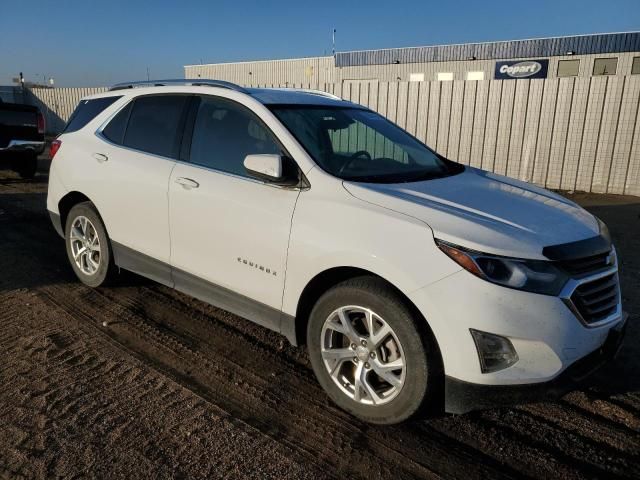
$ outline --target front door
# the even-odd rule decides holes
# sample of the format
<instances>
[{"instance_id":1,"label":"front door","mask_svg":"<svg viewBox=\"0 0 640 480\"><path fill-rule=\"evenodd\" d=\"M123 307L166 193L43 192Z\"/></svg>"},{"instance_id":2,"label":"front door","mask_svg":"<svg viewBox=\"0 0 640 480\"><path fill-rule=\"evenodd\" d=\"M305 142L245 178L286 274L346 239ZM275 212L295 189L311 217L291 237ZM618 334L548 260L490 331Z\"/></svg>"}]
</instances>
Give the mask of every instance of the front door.
<instances>
[{"instance_id":1,"label":"front door","mask_svg":"<svg viewBox=\"0 0 640 480\"><path fill-rule=\"evenodd\" d=\"M169 216L171 235L171 264L176 288L277 330L283 294L289 236L294 208L300 189L277 186L249 177L242 164L247 154L283 153L279 144L261 120L245 107L233 101L213 96L204 96L199 98L188 162L178 162L173 170L169 184Z\"/></svg>"}]
</instances>

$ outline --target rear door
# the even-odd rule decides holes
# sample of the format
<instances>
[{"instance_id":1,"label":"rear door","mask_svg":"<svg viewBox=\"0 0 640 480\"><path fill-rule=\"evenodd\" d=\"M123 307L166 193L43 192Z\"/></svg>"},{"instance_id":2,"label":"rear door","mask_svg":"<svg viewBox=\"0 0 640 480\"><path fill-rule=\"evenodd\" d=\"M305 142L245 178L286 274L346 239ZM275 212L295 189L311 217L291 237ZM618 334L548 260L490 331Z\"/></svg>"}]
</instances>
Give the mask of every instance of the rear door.
<instances>
[{"instance_id":1,"label":"rear door","mask_svg":"<svg viewBox=\"0 0 640 480\"><path fill-rule=\"evenodd\" d=\"M168 214L168 182L180 147L185 113L190 95L173 95L139 96L119 111L100 133L103 140L96 143L91 161L95 163L94 185L89 189L95 196L95 201L104 220L113 243L116 260L120 266L138 272L165 283L170 283L170 244Z\"/></svg>"},{"instance_id":2,"label":"rear door","mask_svg":"<svg viewBox=\"0 0 640 480\"><path fill-rule=\"evenodd\" d=\"M169 185L171 240L171 261L176 288L277 330L284 286L288 242L293 212L300 190L296 188L287 188L265 183L248 175L242 163L247 154L283 154L283 149L272 133L256 115L241 104L215 96L201 96L194 105L195 118L188 162L178 162L173 171Z\"/></svg>"}]
</instances>

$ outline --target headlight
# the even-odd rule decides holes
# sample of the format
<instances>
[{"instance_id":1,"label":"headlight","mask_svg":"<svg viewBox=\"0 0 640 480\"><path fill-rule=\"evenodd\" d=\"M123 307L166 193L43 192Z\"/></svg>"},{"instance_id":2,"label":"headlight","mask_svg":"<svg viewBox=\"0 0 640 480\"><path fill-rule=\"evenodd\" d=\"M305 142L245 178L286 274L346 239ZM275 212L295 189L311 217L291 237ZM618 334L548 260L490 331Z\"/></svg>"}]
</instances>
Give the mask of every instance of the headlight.
<instances>
[{"instance_id":1,"label":"headlight","mask_svg":"<svg viewBox=\"0 0 640 480\"><path fill-rule=\"evenodd\" d=\"M495 256L473 251L438 240L436 240L438 247L457 263L471 273L488 281L507 287L537 293L549 295L558 295L567 281L568 276L549 261L519 259Z\"/></svg>"}]
</instances>

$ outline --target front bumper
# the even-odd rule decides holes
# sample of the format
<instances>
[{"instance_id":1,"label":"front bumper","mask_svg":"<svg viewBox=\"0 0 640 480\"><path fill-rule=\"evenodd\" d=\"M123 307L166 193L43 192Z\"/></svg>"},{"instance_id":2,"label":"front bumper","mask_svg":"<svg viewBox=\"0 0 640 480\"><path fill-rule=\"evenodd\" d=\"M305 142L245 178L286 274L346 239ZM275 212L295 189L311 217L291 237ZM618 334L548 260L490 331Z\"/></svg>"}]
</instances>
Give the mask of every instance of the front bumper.
<instances>
[{"instance_id":1,"label":"front bumper","mask_svg":"<svg viewBox=\"0 0 640 480\"><path fill-rule=\"evenodd\" d=\"M624 313L622 322L610 329L605 341L599 348L569 366L558 376L552 380L546 382L522 385L488 385L465 382L448 376L445 379L445 410L450 413L461 414L474 410L517 404L556 399L580 385L586 378L615 357L620 348L625 333L627 315Z\"/></svg>"},{"instance_id":2,"label":"front bumper","mask_svg":"<svg viewBox=\"0 0 640 480\"><path fill-rule=\"evenodd\" d=\"M592 327L585 326L560 297L537 294L498 286L462 270L408 295L426 319L440 347L445 375L469 383L492 385L511 385L550 382L572 364L600 347L604 342L610 330L622 322L622 312L607 323ZM489 373L482 373L476 346L470 333L470 328L508 338L518 355L519 360L509 368Z\"/></svg>"}]
</instances>

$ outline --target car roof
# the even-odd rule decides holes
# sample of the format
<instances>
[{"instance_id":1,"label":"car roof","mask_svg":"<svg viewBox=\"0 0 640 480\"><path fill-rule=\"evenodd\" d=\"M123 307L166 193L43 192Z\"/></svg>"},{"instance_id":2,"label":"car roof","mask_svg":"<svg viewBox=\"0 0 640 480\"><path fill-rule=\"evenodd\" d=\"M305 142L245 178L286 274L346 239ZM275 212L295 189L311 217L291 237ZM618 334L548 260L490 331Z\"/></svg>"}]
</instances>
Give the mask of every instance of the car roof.
<instances>
[{"instance_id":1,"label":"car roof","mask_svg":"<svg viewBox=\"0 0 640 480\"><path fill-rule=\"evenodd\" d=\"M344 100L339 97L319 91L308 90L289 88L247 88L247 93L259 101L264 104L286 104L330 106L349 107L363 108L360 106Z\"/></svg>"},{"instance_id":2,"label":"car roof","mask_svg":"<svg viewBox=\"0 0 640 480\"><path fill-rule=\"evenodd\" d=\"M111 87L108 91L83 98L92 99L110 96L120 96L124 94L128 96L146 95L157 93L187 93L198 94L215 93L216 89L230 90L245 94L266 105L305 105L335 107L366 108L360 105L344 100L338 96L319 90L295 88L250 88L223 81L202 79L173 79L169 80L160 80L122 83Z\"/></svg>"}]
</instances>

